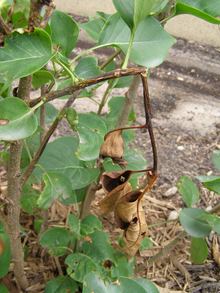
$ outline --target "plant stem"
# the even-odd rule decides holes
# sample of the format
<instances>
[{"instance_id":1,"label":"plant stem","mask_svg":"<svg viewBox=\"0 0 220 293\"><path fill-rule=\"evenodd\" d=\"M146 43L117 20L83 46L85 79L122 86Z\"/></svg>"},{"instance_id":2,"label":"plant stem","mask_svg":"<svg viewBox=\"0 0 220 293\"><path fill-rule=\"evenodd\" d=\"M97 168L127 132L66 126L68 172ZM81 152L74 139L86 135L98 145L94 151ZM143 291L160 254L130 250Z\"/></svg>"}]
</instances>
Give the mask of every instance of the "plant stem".
<instances>
[{"instance_id":1,"label":"plant stem","mask_svg":"<svg viewBox=\"0 0 220 293\"><path fill-rule=\"evenodd\" d=\"M135 34L135 30L134 28L131 32L131 34L128 47L125 58L124 62L122 66L122 70L123 69L127 68L129 59L130 57L132 46Z\"/></svg>"},{"instance_id":2,"label":"plant stem","mask_svg":"<svg viewBox=\"0 0 220 293\"><path fill-rule=\"evenodd\" d=\"M112 84L113 84L115 80L111 80L108 85L105 91L100 104L99 107L97 114L100 115L102 110L102 108L103 108L110 93L110 88L111 90Z\"/></svg>"},{"instance_id":3,"label":"plant stem","mask_svg":"<svg viewBox=\"0 0 220 293\"><path fill-rule=\"evenodd\" d=\"M113 53L100 67L101 70L105 68L114 58L122 52L122 51L123 50L119 49Z\"/></svg>"}]
</instances>

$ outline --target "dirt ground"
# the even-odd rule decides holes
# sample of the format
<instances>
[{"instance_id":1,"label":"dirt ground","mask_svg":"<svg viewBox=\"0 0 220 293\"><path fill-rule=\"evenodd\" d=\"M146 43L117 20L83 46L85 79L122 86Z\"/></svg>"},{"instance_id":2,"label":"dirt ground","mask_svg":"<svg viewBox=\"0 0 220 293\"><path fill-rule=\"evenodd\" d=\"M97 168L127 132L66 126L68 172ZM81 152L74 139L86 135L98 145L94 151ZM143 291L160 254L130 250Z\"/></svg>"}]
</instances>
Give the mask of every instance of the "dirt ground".
<instances>
[{"instance_id":1,"label":"dirt ground","mask_svg":"<svg viewBox=\"0 0 220 293\"><path fill-rule=\"evenodd\" d=\"M145 196L144 205L148 226L164 221L177 214L185 205L177 188L177 184L182 176L187 176L195 182L201 192L199 202L194 206L206 209L210 209L220 202L219 196L205 189L193 176L198 175L220 175L211 158L212 151L220 148L220 53L218 49L208 46L204 46L182 39L178 39L170 51L164 63L156 68L150 70L149 87L153 116L152 120L159 157L158 179L154 188ZM137 277L146 277L168 292L172 290L195 292L220 292L220 277L219 268L213 259L212 250L213 232L207 240L209 248L208 259L201 265L197 265L190 260L190 237L184 237L173 250L139 273ZM43 251L34 251L35 247L30 251L26 263L26 271L31 282L31 286L28 292L43 292L45 284L50 278L57 277L61 271L65 271L63 261L54 260ZM149 230L149 236L154 244L153 249L144 251L137 255L137 265L145 262L162 250L183 230L177 221L176 223L153 226ZM121 231L116 225L112 214L103 217L96 203L103 197L102 189L97 195L92 205L92 212L102 218L103 227L109 234L112 239L120 235ZM150 166L152 162L152 155L149 137L146 132L138 131L134 143L135 147L142 152ZM72 208L64 207L57 203L51 208L50 215L52 220L56 220L56 225L65 226L68 213L70 213ZM142 88L134 105L136 116L135 126L144 124L144 117L142 97ZM97 111L96 105L80 100L74 105L77 111L82 112ZM71 128L63 120L53 137L72 134ZM85 39L79 41L72 56L92 45ZM22 212L22 224L27 229L31 228L33 219ZM101 49L94 54L102 61L111 53L111 49L105 50ZM96 98L100 99L105 89L105 85L96 91ZM112 91L112 95L123 95L127 89L117 90ZM32 244L37 242L33 231L29 240ZM64 101L60 100L55 103L58 109ZM116 242L112 241L113 245L117 246ZM104 112L108 110L106 106Z\"/></svg>"}]
</instances>

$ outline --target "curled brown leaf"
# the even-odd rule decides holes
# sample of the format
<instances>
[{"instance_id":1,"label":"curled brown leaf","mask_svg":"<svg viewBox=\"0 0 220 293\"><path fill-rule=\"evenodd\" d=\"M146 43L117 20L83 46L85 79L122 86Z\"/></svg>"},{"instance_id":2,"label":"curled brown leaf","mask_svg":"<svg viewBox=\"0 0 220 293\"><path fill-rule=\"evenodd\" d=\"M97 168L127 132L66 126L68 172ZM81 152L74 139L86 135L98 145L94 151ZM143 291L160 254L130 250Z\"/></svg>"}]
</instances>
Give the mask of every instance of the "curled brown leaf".
<instances>
[{"instance_id":1,"label":"curled brown leaf","mask_svg":"<svg viewBox=\"0 0 220 293\"><path fill-rule=\"evenodd\" d=\"M2 238L0 236L0 254L1 256L4 251L6 247L6 245Z\"/></svg>"},{"instance_id":2,"label":"curled brown leaf","mask_svg":"<svg viewBox=\"0 0 220 293\"><path fill-rule=\"evenodd\" d=\"M124 150L124 143L121 134L122 134L122 130L121 129L119 130L115 130L110 132L106 134L104 138L104 142L101 147L100 151L100 155L104 157L108 157L120 159L122 157Z\"/></svg>"},{"instance_id":3,"label":"curled brown leaf","mask_svg":"<svg viewBox=\"0 0 220 293\"><path fill-rule=\"evenodd\" d=\"M113 171L102 175L102 186L105 192L108 193L112 191L113 189L118 188L118 191L123 189L125 184L127 183L133 173L133 171L129 170L126 171Z\"/></svg>"}]
</instances>

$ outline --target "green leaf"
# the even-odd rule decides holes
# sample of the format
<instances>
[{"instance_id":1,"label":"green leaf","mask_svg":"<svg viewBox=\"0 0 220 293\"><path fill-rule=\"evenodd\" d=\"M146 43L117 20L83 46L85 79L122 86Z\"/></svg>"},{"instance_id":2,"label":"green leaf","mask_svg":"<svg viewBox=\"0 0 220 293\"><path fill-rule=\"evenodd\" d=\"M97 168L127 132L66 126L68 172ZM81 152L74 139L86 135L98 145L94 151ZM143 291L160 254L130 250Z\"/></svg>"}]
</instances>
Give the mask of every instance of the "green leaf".
<instances>
[{"instance_id":1,"label":"green leaf","mask_svg":"<svg viewBox=\"0 0 220 293\"><path fill-rule=\"evenodd\" d=\"M72 190L79 189L86 186L95 180L99 174L99 170L95 168L87 168L84 163L74 156L74 152L76 152L78 147L79 141L76 137L69 137L65 137L59 138L48 144L45 150L38 163L40 165L47 171L53 171L62 173L68 177L72 183ZM41 177L43 172L39 168L35 168L34 173Z\"/></svg>"},{"instance_id":2,"label":"green leaf","mask_svg":"<svg viewBox=\"0 0 220 293\"><path fill-rule=\"evenodd\" d=\"M116 266L113 266L112 271L112 276L118 278L120 276L126 277L130 277L134 276L134 270L135 262L135 258L133 258L128 262L126 258L125 258L123 259L122 259L118 262L117 262Z\"/></svg>"},{"instance_id":3,"label":"green leaf","mask_svg":"<svg viewBox=\"0 0 220 293\"><path fill-rule=\"evenodd\" d=\"M53 123L59 112L52 104L48 103L46 103L46 124ZM37 118L39 122L40 120L40 109L38 109L35 115Z\"/></svg>"},{"instance_id":4,"label":"green leaf","mask_svg":"<svg viewBox=\"0 0 220 293\"><path fill-rule=\"evenodd\" d=\"M164 0L147 0L149 1L141 0L123 0L125 1L117 0L113 0L114 5L116 9L122 18L130 28L132 30L136 30L136 29L143 19L144 19L150 14L152 10L159 6L163 1Z\"/></svg>"},{"instance_id":5,"label":"green leaf","mask_svg":"<svg viewBox=\"0 0 220 293\"><path fill-rule=\"evenodd\" d=\"M125 98L121 96L117 96L112 98L111 98L108 103L108 106L110 110L109 114L106 115L105 118L112 121L117 122L123 106ZM129 124L133 122L135 119L136 117L133 106L132 109L129 115L129 117L127 123Z\"/></svg>"},{"instance_id":6,"label":"green leaf","mask_svg":"<svg viewBox=\"0 0 220 293\"><path fill-rule=\"evenodd\" d=\"M76 282L71 278L67 276L60 276L60 277L53 279L50 280L46 285L44 291L44 293L59 293L70 292L74 292L78 291L78 286Z\"/></svg>"},{"instance_id":7,"label":"green leaf","mask_svg":"<svg viewBox=\"0 0 220 293\"><path fill-rule=\"evenodd\" d=\"M208 214L204 213L206 214L202 214L197 218L199 218L206 221L219 235L220 233L220 219L218 217L211 214Z\"/></svg>"},{"instance_id":8,"label":"green leaf","mask_svg":"<svg viewBox=\"0 0 220 293\"><path fill-rule=\"evenodd\" d=\"M203 11L197 8L199 5L197 7L196 3L198 3L198 4L207 2L211 3L210 1L206 1L200 0L198 1L189 1L191 5L193 6L189 6L183 3L179 2L177 3L175 8L176 10L174 15L186 14L190 14L200 18L211 23L216 24L220 24L220 20L216 18L215 19L215 14L217 17L220 13L218 9L215 9L220 5L218 4L212 3L215 10L215 13L211 8L210 11L213 15L210 14L205 11L209 11L205 9ZM187 2L188 4L188 1L181 1L183 2ZM219 3L219 0L216 1ZM205 7L201 7L199 8L203 8ZM194 6L195 4L195 7L192 7Z\"/></svg>"},{"instance_id":9,"label":"green leaf","mask_svg":"<svg viewBox=\"0 0 220 293\"><path fill-rule=\"evenodd\" d=\"M141 250L139 251L142 251L146 249L152 249L153 247L153 243L150 238L146 237L142 240L142 241L141 245L139 249Z\"/></svg>"},{"instance_id":10,"label":"green leaf","mask_svg":"<svg viewBox=\"0 0 220 293\"><path fill-rule=\"evenodd\" d=\"M6 40L4 48L0 48L0 79L3 78L5 83L1 90L0 94L10 85L12 81L22 77L27 76L37 71L45 65L53 56L51 45L51 40L49 35L44 31L40 29L35 28L34 32L30 33L26 32L20 35L17 31L12 32Z\"/></svg>"},{"instance_id":11,"label":"green leaf","mask_svg":"<svg viewBox=\"0 0 220 293\"><path fill-rule=\"evenodd\" d=\"M220 0L211 0L213 1L207 0L196 0L198 1L190 0L182 0L179 2L183 3L188 6L193 7L197 9L213 16L214 17L218 17L220 14Z\"/></svg>"},{"instance_id":12,"label":"green leaf","mask_svg":"<svg viewBox=\"0 0 220 293\"><path fill-rule=\"evenodd\" d=\"M216 193L220 195L220 176L216 176L213 175L209 176L194 176L198 179L202 182L203 182L204 186L208 189L215 192Z\"/></svg>"},{"instance_id":13,"label":"green leaf","mask_svg":"<svg viewBox=\"0 0 220 293\"><path fill-rule=\"evenodd\" d=\"M68 231L64 228L59 227L55 227L53 228L52 228L43 233L40 239L40 243L47 251L50 254L58 257L63 255L67 252L68 244L70 239Z\"/></svg>"},{"instance_id":14,"label":"green leaf","mask_svg":"<svg viewBox=\"0 0 220 293\"><path fill-rule=\"evenodd\" d=\"M9 293L9 292L4 285L0 284L0 292L3 293Z\"/></svg>"},{"instance_id":15,"label":"green leaf","mask_svg":"<svg viewBox=\"0 0 220 293\"><path fill-rule=\"evenodd\" d=\"M37 129L38 125L37 120L34 114L34 108L29 108L25 102L20 99L12 97L14 98L7 98L1 101L0 102L0 122L4 122L0 127L0 140L4 140L9 141L22 139L29 136L34 133Z\"/></svg>"},{"instance_id":16,"label":"green leaf","mask_svg":"<svg viewBox=\"0 0 220 293\"><path fill-rule=\"evenodd\" d=\"M83 187L83 188L75 190L72 190L71 196L66 199L64 199L60 202L65 205L76 204L82 201L84 197L86 191L86 187Z\"/></svg>"},{"instance_id":17,"label":"green leaf","mask_svg":"<svg viewBox=\"0 0 220 293\"><path fill-rule=\"evenodd\" d=\"M85 278L83 284L83 293L89 293L93 292L98 293L120 293L122 292L120 286L119 286L115 284L110 284L106 283L106 285L100 276L100 274L96 272L90 272Z\"/></svg>"},{"instance_id":18,"label":"green leaf","mask_svg":"<svg viewBox=\"0 0 220 293\"><path fill-rule=\"evenodd\" d=\"M103 231L95 231L91 234L89 234L90 239L91 237L92 242L84 242L83 245L83 252L96 262L95 263L99 264L103 263L106 259L110 260L114 262L118 262L117 261L113 253L113 250L111 245L108 240L109 240L109 238L108 234Z\"/></svg>"},{"instance_id":19,"label":"green leaf","mask_svg":"<svg viewBox=\"0 0 220 293\"><path fill-rule=\"evenodd\" d=\"M6 247L4 251L0 256L0 269L1 267L0 274L0 278L2 278L8 273L10 265L11 259L11 251L9 239L6 233L6 232L2 231L4 232L0 232L0 236L4 242L6 246Z\"/></svg>"},{"instance_id":20,"label":"green leaf","mask_svg":"<svg viewBox=\"0 0 220 293\"><path fill-rule=\"evenodd\" d=\"M36 213L37 203L38 195L31 185L27 184L25 184L22 190L22 193L20 201L21 206L24 210L25 211L30 214L33 215Z\"/></svg>"},{"instance_id":21,"label":"green leaf","mask_svg":"<svg viewBox=\"0 0 220 293\"><path fill-rule=\"evenodd\" d=\"M196 208L186 208L188 209L181 210L179 213L180 220L181 224L186 232L193 237L197 238L201 238L205 237L209 235L212 229L209 224L208 225L206 221L200 219L199 216L206 213L209 214L205 210Z\"/></svg>"},{"instance_id":22,"label":"green leaf","mask_svg":"<svg viewBox=\"0 0 220 293\"><path fill-rule=\"evenodd\" d=\"M80 232L81 235L85 236L90 233L93 233L95 229L100 230L102 229L102 224L98 218L94 215L90 214L91 215L88 215L84 218L83 219L81 223Z\"/></svg>"},{"instance_id":23,"label":"green leaf","mask_svg":"<svg viewBox=\"0 0 220 293\"><path fill-rule=\"evenodd\" d=\"M78 114L79 120L78 124L75 125L80 141L79 148L76 154L78 158L85 161L89 161L95 159L99 156L100 147L104 141L104 135L106 134L107 130L105 124L100 117L88 114Z\"/></svg>"},{"instance_id":24,"label":"green leaf","mask_svg":"<svg viewBox=\"0 0 220 293\"><path fill-rule=\"evenodd\" d=\"M142 66L147 67L153 67L157 66L162 63L166 56L169 49L174 43L175 39L168 34L163 28L158 21L151 16L146 17L138 27L135 34L131 50L130 60ZM126 54L128 47L131 33L125 22L123 20L117 12L109 18L104 27L100 35L100 39L97 47L114 46L121 48L124 53Z\"/></svg>"},{"instance_id":25,"label":"green leaf","mask_svg":"<svg viewBox=\"0 0 220 293\"><path fill-rule=\"evenodd\" d=\"M191 180L184 176L180 178L180 182L177 184L180 188L179 187L179 192L180 192L186 205L188 208L192 206L194 204L199 200L199 192L196 186Z\"/></svg>"},{"instance_id":26,"label":"green leaf","mask_svg":"<svg viewBox=\"0 0 220 293\"><path fill-rule=\"evenodd\" d=\"M119 281L121 284L121 291L124 292L133 293L131 292L146 293L159 293L159 292L156 286L150 281L146 279L142 278L131 279L124 277L119 277Z\"/></svg>"},{"instance_id":27,"label":"green leaf","mask_svg":"<svg viewBox=\"0 0 220 293\"><path fill-rule=\"evenodd\" d=\"M97 265L96 264L88 255L77 253L68 255L64 262L68 265L67 272L73 279L79 282L83 282L83 281L87 274L97 269Z\"/></svg>"},{"instance_id":28,"label":"green leaf","mask_svg":"<svg viewBox=\"0 0 220 293\"><path fill-rule=\"evenodd\" d=\"M93 20L85 23L80 23L78 24L80 28L84 29L87 33L93 40L98 41L99 39L99 35L105 23L102 18L97 18Z\"/></svg>"},{"instance_id":29,"label":"green leaf","mask_svg":"<svg viewBox=\"0 0 220 293\"><path fill-rule=\"evenodd\" d=\"M80 59L80 60L76 66L75 69L74 73L79 77L86 79L97 75L102 74L102 72L99 67L98 64L98 60L96 57L92 56L87 56Z\"/></svg>"},{"instance_id":30,"label":"green leaf","mask_svg":"<svg viewBox=\"0 0 220 293\"><path fill-rule=\"evenodd\" d=\"M220 150L215 150L214 152L213 150L212 157L213 161L215 165L219 171L220 173Z\"/></svg>"},{"instance_id":31,"label":"green leaf","mask_svg":"<svg viewBox=\"0 0 220 293\"><path fill-rule=\"evenodd\" d=\"M55 82L55 79L53 74L49 71L45 69L40 69L40 70L34 73L33 75L32 84L35 90L39 89L42 85L47 84L50 80Z\"/></svg>"},{"instance_id":32,"label":"green leaf","mask_svg":"<svg viewBox=\"0 0 220 293\"><path fill-rule=\"evenodd\" d=\"M42 218L38 218L34 220L34 231L38 234L39 234L43 221L43 219Z\"/></svg>"},{"instance_id":33,"label":"green leaf","mask_svg":"<svg viewBox=\"0 0 220 293\"><path fill-rule=\"evenodd\" d=\"M197 238L191 237L191 250L190 248L191 254L191 260L198 264L202 264L206 259L208 255L208 248L206 242L203 238Z\"/></svg>"},{"instance_id":34,"label":"green leaf","mask_svg":"<svg viewBox=\"0 0 220 293\"><path fill-rule=\"evenodd\" d=\"M52 32L51 38L52 40L52 44L58 46L56 47L61 47L61 53L67 58L75 46L78 38L79 30L77 25L75 21L69 16L65 13L61 11L57 10L54 10L50 20L50 24Z\"/></svg>"},{"instance_id":35,"label":"green leaf","mask_svg":"<svg viewBox=\"0 0 220 293\"><path fill-rule=\"evenodd\" d=\"M71 214L68 217L68 223L71 234L78 240L83 240L84 238L80 233L80 221L75 215Z\"/></svg>"},{"instance_id":36,"label":"green leaf","mask_svg":"<svg viewBox=\"0 0 220 293\"><path fill-rule=\"evenodd\" d=\"M39 208L45 210L52 205L55 200L65 199L71 195L72 189L72 185L70 180L67 176L62 173L57 172L53 171L50 171L43 175L43 180L45 184L45 185L44 189L39 198L37 202Z\"/></svg>"}]
</instances>

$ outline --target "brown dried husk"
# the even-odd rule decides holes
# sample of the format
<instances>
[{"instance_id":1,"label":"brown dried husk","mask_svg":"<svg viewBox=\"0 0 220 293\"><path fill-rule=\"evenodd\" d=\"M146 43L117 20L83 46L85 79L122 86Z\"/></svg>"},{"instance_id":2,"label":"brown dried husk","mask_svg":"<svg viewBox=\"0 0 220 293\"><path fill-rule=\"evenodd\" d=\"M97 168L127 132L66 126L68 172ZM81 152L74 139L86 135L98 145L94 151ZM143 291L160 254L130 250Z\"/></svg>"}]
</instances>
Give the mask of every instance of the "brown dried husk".
<instances>
[{"instance_id":1,"label":"brown dried husk","mask_svg":"<svg viewBox=\"0 0 220 293\"><path fill-rule=\"evenodd\" d=\"M121 190L122 185L119 186L114 189L109 193L100 201L98 203L99 206L104 213L108 213L113 210L117 201L123 196L127 193L131 191L132 189L131 185L129 182L125 182L127 183L123 184L123 189ZM120 190L117 189L121 188L120 189Z\"/></svg>"},{"instance_id":2,"label":"brown dried husk","mask_svg":"<svg viewBox=\"0 0 220 293\"><path fill-rule=\"evenodd\" d=\"M0 236L0 254L1 256L4 251L6 247L6 245L2 238Z\"/></svg>"},{"instance_id":3,"label":"brown dried husk","mask_svg":"<svg viewBox=\"0 0 220 293\"><path fill-rule=\"evenodd\" d=\"M123 189L125 184L127 183L131 176L133 172L134 171L128 170L126 171L113 171L102 175L102 186L105 192L108 193L112 191L113 191L116 187L118 192L119 191Z\"/></svg>"},{"instance_id":4,"label":"brown dried husk","mask_svg":"<svg viewBox=\"0 0 220 293\"><path fill-rule=\"evenodd\" d=\"M121 134L122 134L122 130L114 130L116 131L112 131L106 134L104 138L104 142L101 147L100 151L100 155L104 157L110 157L119 159L123 156L124 148L124 143Z\"/></svg>"}]
</instances>

